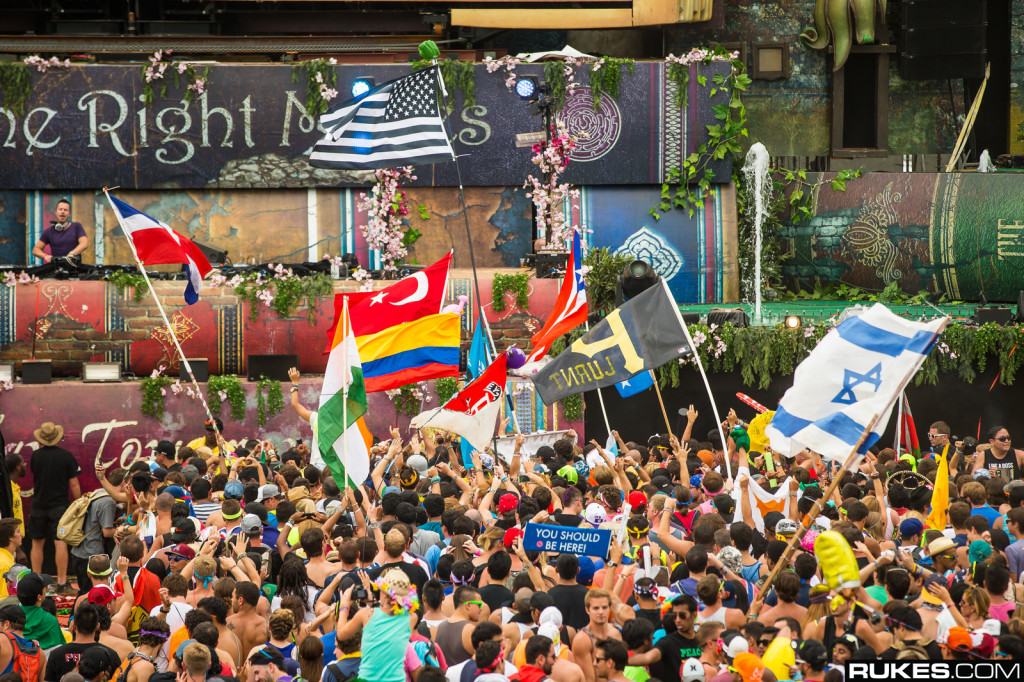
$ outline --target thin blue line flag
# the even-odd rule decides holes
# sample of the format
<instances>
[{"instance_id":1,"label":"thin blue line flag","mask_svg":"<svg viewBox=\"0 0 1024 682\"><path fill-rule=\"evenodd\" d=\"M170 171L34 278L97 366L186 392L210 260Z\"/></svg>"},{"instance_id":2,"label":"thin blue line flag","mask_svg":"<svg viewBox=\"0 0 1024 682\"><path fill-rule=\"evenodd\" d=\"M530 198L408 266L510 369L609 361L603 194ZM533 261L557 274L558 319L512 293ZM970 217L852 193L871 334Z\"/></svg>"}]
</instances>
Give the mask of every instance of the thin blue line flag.
<instances>
[{"instance_id":1,"label":"thin blue line flag","mask_svg":"<svg viewBox=\"0 0 1024 682\"><path fill-rule=\"evenodd\" d=\"M858 451L864 453L880 438L885 429L897 398L921 366L948 322L948 317L925 322L916 322L893 314L882 303L876 305L859 315L850 317L831 330L795 371L793 386L786 392L766 430L771 448L781 453L794 455L805 448L817 452L827 459L844 461L877 414L877 419Z\"/></svg>"}]
</instances>

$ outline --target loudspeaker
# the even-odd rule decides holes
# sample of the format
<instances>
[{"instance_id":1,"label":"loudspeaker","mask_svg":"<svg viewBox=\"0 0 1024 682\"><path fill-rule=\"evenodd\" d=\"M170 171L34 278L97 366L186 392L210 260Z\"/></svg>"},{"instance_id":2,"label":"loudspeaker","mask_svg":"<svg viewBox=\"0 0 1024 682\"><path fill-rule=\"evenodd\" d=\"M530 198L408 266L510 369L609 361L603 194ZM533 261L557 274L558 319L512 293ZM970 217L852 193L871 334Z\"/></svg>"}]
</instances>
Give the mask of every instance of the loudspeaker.
<instances>
[{"instance_id":1,"label":"loudspeaker","mask_svg":"<svg viewBox=\"0 0 1024 682\"><path fill-rule=\"evenodd\" d=\"M22 384L50 384L52 380L52 361L48 360L26 360L22 362Z\"/></svg>"},{"instance_id":2,"label":"loudspeaker","mask_svg":"<svg viewBox=\"0 0 1024 682\"><path fill-rule=\"evenodd\" d=\"M227 260L227 250L220 250L210 246L196 242L193 238L192 242L211 264L224 264Z\"/></svg>"},{"instance_id":3,"label":"loudspeaker","mask_svg":"<svg viewBox=\"0 0 1024 682\"><path fill-rule=\"evenodd\" d=\"M289 381L288 370L292 367L298 367L298 354L284 354L258 355L252 354L247 356L247 380L252 381L258 381L261 376L270 379L285 381Z\"/></svg>"},{"instance_id":4,"label":"loudspeaker","mask_svg":"<svg viewBox=\"0 0 1024 682\"><path fill-rule=\"evenodd\" d=\"M741 308L727 309L716 308L708 313L708 325L716 325L721 326L726 323L730 323L737 327L745 327L749 326L749 317L745 311Z\"/></svg>"},{"instance_id":5,"label":"loudspeaker","mask_svg":"<svg viewBox=\"0 0 1024 682\"><path fill-rule=\"evenodd\" d=\"M978 326L990 322L994 322L1000 325L1012 324L1014 319L1012 309L1008 307L977 307L975 314L975 318Z\"/></svg>"},{"instance_id":6,"label":"loudspeaker","mask_svg":"<svg viewBox=\"0 0 1024 682\"><path fill-rule=\"evenodd\" d=\"M901 7L898 62L900 76L906 80L939 80L969 78L983 78L986 64L987 20L985 2L965 2L961 0L903 0Z\"/></svg>"},{"instance_id":7,"label":"loudspeaker","mask_svg":"<svg viewBox=\"0 0 1024 682\"><path fill-rule=\"evenodd\" d=\"M207 382L209 379L208 358L189 358L188 362L191 368L196 381L199 382ZM184 362L179 364L179 379L183 382L191 382L185 367Z\"/></svg>"},{"instance_id":8,"label":"loudspeaker","mask_svg":"<svg viewBox=\"0 0 1024 682\"><path fill-rule=\"evenodd\" d=\"M1017 322L1024 322L1024 290L1020 290L1018 295L1017 310Z\"/></svg>"},{"instance_id":9,"label":"loudspeaker","mask_svg":"<svg viewBox=\"0 0 1024 682\"><path fill-rule=\"evenodd\" d=\"M700 324L700 313L696 312L681 312L681 316L685 324L689 326L689 325Z\"/></svg>"},{"instance_id":10,"label":"loudspeaker","mask_svg":"<svg viewBox=\"0 0 1024 682\"><path fill-rule=\"evenodd\" d=\"M555 278L560 278L567 266L568 257L568 253L538 253L535 260L536 266L536 279Z\"/></svg>"}]
</instances>

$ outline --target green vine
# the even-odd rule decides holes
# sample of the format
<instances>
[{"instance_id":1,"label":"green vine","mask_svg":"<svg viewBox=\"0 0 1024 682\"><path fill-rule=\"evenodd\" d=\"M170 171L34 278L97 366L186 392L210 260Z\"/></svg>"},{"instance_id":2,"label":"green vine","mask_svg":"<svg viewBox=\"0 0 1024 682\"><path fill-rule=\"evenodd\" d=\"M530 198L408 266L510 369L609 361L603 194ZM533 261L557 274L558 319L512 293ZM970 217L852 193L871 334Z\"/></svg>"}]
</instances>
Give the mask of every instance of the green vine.
<instances>
[{"instance_id":1,"label":"green vine","mask_svg":"<svg viewBox=\"0 0 1024 682\"><path fill-rule=\"evenodd\" d=\"M133 302L137 303L142 301L148 290L144 276L140 274L133 273L117 270L119 271L113 271L105 275L104 279L117 287L118 293L123 295L126 289L133 289Z\"/></svg>"},{"instance_id":2,"label":"green vine","mask_svg":"<svg viewBox=\"0 0 1024 682\"><path fill-rule=\"evenodd\" d=\"M566 64L562 61L546 61L544 65L545 82L551 89L552 111L555 112L561 111L564 107L568 92L568 84L569 80L566 74Z\"/></svg>"},{"instance_id":3,"label":"green vine","mask_svg":"<svg viewBox=\"0 0 1024 682\"><path fill-rule=\"evenodd\" d=\"M634 74L635 63L633 59L609 57L605 56L592 63L590 69L590 86L593 97L593 110L596 112L600 111L600 100L602 93L606 93L614 99L618 99L622 67L626 67L630 76Z\"/></svg>"},{"instance_id":4,"label":"green vine","mask_svg":"<svg viewBox=\"0 0 1024 682\"><path fill-rule=\"evenodd\" d=\"M475 106L475 62L451 58L438 61L443 82L448 95L447 112L451 113L454 109L454 93L456 89L462 92L463 98L463 108L469 108ZM411 70L415 72L431 66L432 62L428 60L416 60L411 63Z\"/></svg>"},{"instance_id":5,"label":"green vine","mask_svg":"<svg viewBox=\"0 0 1024 682\"><path fill-rule=\"evenodd\" d=\"M143 394L141 409L142 414L161 420L164 413L164 397L167 388L173 384L173 379L167 376L159 374L143 378L140 382L140 388Z\"/></svg>"},{"instance_id":6,"label":"green vine","mask_svg":"<svg viewBox=\"0 0 1024 682\"><path fill-rule=\"evenodd\" d=\"M337 82L337 75L334 60L322 59L314 59L295 64L292 69L292 83L298 82L299 74L304 72L306 81L306 91L305 106L307 115L315 120L329 108L331 100L323 96L330 92L337 94L335 87Z\"/></svg>"},{"instance_id":7,"label":"green vine","mask_svg":"<svg viewBox=\"0 0 1024 682\"><path fill-rule=\"evenodd\" d=\"M280 413L283 409L283 398L280 381L269 379L261 375L257 383L257 404L258 422L260 426L264 425L268 418ZM268 391L265 399L264 395L264 390Z\"/></svg>"},{"instance_id":8,"label":"green vine","mask_svg":"<svg viewBox=\"0 0 1024 682\"><path fill-rule=\"evenodd\" d=\"M5 108L15 115L20 116L24 115L25 103L31 94L31 79L29 67L24 62L0 62L0 91Z\"/></svg>"},{"instance_id":9,"label":"green vine","mask_svg":"<svg viewBox=\"0 0 1024 682\"><path fill-rule=\"evenodd\" d=\"M438 399L439 405L443 405L449 401L458 391L458 379L455 377L443 377L434 380L434 389Z\"/></svg>"},{"instance_id":10,"label":"green vine","mask_svg":"<svg viewBox=\"0 0 1024 682\"><path fill-rule=\"evenodd\" d=\"M397 414L409 416L414 416L420 413L423 397L424 385L417 383L402 385L399 389L385 391L394 404Z\"/></svg>"},{"instance_id":11,"label":"green vine","mask_svg":"<svg viewBox=\"0 0 1024 682\"><path fill-rule=\"evenodd\" d=\"M746 74L743 60L729 58L729 54L721 46L705 52L705 56L695 65L699 87L706 89L709 100L721 93L728 93L728 101L710 106L718 123L706 125L708 138L698 149L683 160L681 168L671 168L663 185L660 202L649 211L656 219L660 219L660 214L676 208L687 208L690 216L700 207L711 188L714 172L710 165L731 155L738 155L742 150L742 139L748 137L746 109L741 97L752 80ZM725 61L728 57L732 68L729 74L714 73L709 80L701 71L701 66L717 61ZM669 76L678 82L683 78L673 67L689 69L691 65L683 63L669 63ZM686 106L685 87L677 91L676 98L683 92L682 106Z\"/></svg>"},{"instance_id":12,"label":"green vine","mask_svg":"<svg viewBox=\"0 0 1024 682\"><path fill-rule=\"evenodd\" d=\"M561 408L562 416L566 421L571 422L579 421L583 416L584 407L583 394L577 394L566 397L559 401Z\"/></svg>"},{"instance_id":13,"label":"green vine","mask_svg":"<svg viewBox=\"0 0 1024 682\"><path fill-rule=\"evenodd\" d=\"M317 300L333 296L333 282L326 273L317 272L304 277L296 276L281 266L277 266L273 278L265 279L263 272L236 275L229 283L233 288L235 293L242 301L250 303L250 318L253 323L258 319L261 309L269 305L282 317L288 317L304 298L308 304L308 318L312 323L317 307Z\"/></svg>"},{"instance_id":14,"label":"green vine","mask_svg":"<svg viewBox=\"0 0 1024 682\"><path fill-rule=\"evenodd\" d=\"M612 254L606 247L589 249L583 259L583 265L588 269L585 279L589 310L605 315L616 307L615 293L617 281L627 265L633 260L633 256L629 254Z\"/></svg>"},{"instance_id":15,"label":"green vine","mask_svg":"<svg viewBox=\"0 0 1024 682\"><path fill-rule=\"evenodd\" d=\"M690 68L689 64L674 62L667 63L667 76L669 80L675 84L676 88L673 94L673 106L686 110L688 102L688 93L690 72Z\"/></svg>"},{"instance_id":16,"label":"green vine","mask_svg":"<svg viewBox=\"0 0 1024 682\"><path fill-rule=\"evenodd\" d=\"M221 415L221 404L225 399L231 407L231 418L237 421L244 421L246 413L245 394L239 377L235 375L210 376L207 389L209 409L216 415Z\"/></svg>"},{"instance_id":17,"label":"green vine","mask_svg":"<svg viewBox=\"0 0 1024 682\"><path fill-rule=\"evenodd\" d=\"M515 306L525 310L529 304L528 273L523 272L519 273L509 274L496 273L492 282L492 307L495 312L503 312L506 308L505 293L512 292L515 296Z\"/></svg>"}]
</instances>

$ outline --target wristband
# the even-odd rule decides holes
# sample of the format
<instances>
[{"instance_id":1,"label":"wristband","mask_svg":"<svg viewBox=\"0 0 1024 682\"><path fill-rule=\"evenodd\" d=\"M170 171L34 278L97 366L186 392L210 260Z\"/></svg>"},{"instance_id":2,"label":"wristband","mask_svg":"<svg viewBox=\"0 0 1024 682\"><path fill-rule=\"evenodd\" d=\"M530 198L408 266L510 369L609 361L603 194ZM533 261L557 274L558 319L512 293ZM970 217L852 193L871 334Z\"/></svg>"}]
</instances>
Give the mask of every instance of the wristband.
<instances>
[{"instance_id":1,"label":"wristband","mask_svg":"<svg viewBox=\"0 0 1024 682\"><path fill-rule=\"evenodd\" d=\"M437 483L441 480L439 476L435 476L430 479L432 483Z\"/></svg>"}]
</instances>

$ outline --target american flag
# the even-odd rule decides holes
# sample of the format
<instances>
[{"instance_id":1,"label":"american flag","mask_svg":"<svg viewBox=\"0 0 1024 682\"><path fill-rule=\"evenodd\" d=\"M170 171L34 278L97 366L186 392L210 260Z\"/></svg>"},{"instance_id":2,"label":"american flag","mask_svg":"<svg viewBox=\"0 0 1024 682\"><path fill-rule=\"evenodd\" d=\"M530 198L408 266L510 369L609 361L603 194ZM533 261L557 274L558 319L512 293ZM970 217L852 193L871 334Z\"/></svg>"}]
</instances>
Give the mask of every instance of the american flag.
<instances>
[{"instance_id":1,"label":"american flag","mask_svg":"<svg viewBox=\"0 0 1024 682\"><path fill-rule=\"evenodd\" d=\"M545 356L556 339L587 321L588 310L584 278L580 232L574 229L573 245L568 259L566 273L550 318L539 332L531 338L534 348L528 357L528 362L537 362Z\"/></svg>"},{"instance_id":2,"label":"american flag","mask_svg":"<svg viewBox=\"0 0 1024 682\"><path fill-rule=\"evenodd\" d=\"M424 163L434 163L455 159L439 112L438 97L439 67L435 66L377 86L361 97L337 105L321 115L320 124L328 133L313 147L310 157L310 165L321 168L359 170L396 167Z\"/></svg>"}]
</instances>

